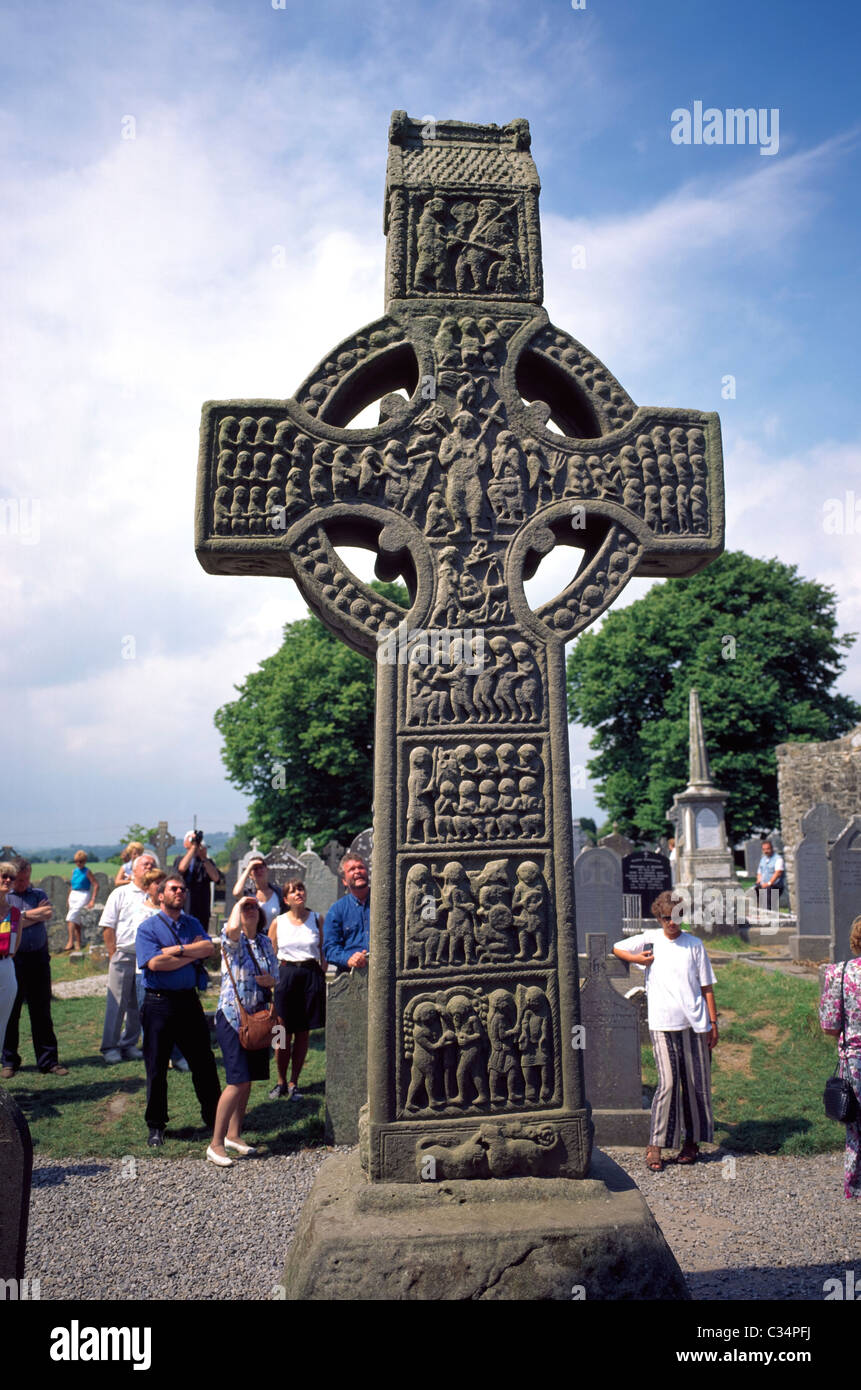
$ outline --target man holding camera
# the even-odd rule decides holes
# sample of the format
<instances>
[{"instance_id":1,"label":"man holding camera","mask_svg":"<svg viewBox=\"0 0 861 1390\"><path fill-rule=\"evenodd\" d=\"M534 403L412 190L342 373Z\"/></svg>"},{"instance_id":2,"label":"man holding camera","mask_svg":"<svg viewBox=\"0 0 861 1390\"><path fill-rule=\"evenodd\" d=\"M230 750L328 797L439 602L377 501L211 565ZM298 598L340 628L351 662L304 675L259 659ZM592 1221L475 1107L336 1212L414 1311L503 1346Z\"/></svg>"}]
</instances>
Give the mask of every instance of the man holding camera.
<instances>
[{"instance_id":1,"label":"man holding camera","mask_svg":"<svg viewBox=\"0 0 861 1390\"><path fill-rule=\"evenodd\" d=\"M181 873L189 891L188 913L199 921L204 932L208 934L211 908L211 883L218 883L221 879L220 871L208 856L202 830L188 831L184 837L184 854L175 859L173 867Z\"/></svg>"}]
</instances>

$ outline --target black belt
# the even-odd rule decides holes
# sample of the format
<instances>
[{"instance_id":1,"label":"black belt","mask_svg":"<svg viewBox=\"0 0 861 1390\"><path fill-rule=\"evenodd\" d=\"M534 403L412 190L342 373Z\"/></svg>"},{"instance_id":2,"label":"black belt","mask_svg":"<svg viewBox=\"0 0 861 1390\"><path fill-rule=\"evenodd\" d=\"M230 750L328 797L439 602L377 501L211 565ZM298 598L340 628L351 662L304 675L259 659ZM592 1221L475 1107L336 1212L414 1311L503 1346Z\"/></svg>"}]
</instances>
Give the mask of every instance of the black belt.
<instances>
[{"instance_id":1,"label":"black belt","mask_svg":"<svg viewBox=\"0 0 861 1390\"><path fill-rule=\"evenodd\" d=\"M280 965L301 966L306 966L310 965L319 966L319 962L314 958L304 958L300 960L281 960Z\"/></svg>"},{"instance_id":2,"label":"black belt","mask_svg":"<svg viewBox=\"0 0 861 1390\"><path fill-rule=\"evenodd\" d=\"M187 996L196 996L197 992L195 989L187 989L167 991L168 990L156 990L146 987L145 992L149 996L164 998L175 998Z\"/></svg>"}]
</instances>

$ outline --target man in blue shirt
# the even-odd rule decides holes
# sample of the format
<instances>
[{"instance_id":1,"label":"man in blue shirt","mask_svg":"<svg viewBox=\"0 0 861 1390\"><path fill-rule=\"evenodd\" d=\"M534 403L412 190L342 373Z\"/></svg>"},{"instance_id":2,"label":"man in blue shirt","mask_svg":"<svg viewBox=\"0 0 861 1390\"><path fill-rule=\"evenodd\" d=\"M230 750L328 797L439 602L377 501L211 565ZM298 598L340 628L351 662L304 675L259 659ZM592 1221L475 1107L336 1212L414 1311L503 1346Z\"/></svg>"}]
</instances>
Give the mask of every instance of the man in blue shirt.
<instances>
[{"instance_id":1,"label":"man in blue shirt","mask_svg":"<svg viewBox=\"0 0 861 1390\"><path fill-rule=\"evenodd\" d=\"M324 924L324 952L327 961L336 965L340 974L351 968L367 968L370 931L370 889L368 868L363 858L349 854L341 862L339 867L342 880L348 891L342 898L338 899L328 911Z\"/></svg>"},{"instance_id":2,"label":"man in blue shirt","mask_svg":"<svg viewBox=\"0 0 861 1390\"><path fill-rule=\"evenodd\" d=\"M33 1046L39 1072L67 1076L69 1070L59 1063L57 1041L51 1018L51 976L47 924L52 915L51 905L45 893L31 885L31 865L27 860L17 859L18 873L12 889L7 895L8 903L21 911L21 941L14 959L18 991L7 1026L3 1044L1 1077L10 1079L20 1067L22 1059L18 1051L20 1013L26 1001L29 1013Z\"/></svg>"},{"instance_id":3,"label":"man in blue shirt","mask_svg":"<svg viewBox=\"0 0 861 1390\"><path fill-rule=\"evenodd\" d=\"M147 1079L147 1105L145 1117L149 1130L148 1144L152 1147L162 1146L167 1122L167 1072L171 1051L176 1043L188 1062L204 1125L212 1130L221 1091L207 1025L197 991L197 963L211 956L216 948L210 937L202 932L199 921L182 910L187 890L181 874L172 870L159 890L162 909L139 925L135 941L136 959L143 972L145 993L141 1017L143 1028L143 1050Z\"/></svg>"},{"instance_id":4,"label":"man in blue shirt","mask_svg":"<svg viewBox=\"0 0 861 1390\"><path fill-rule=\"evenodd\" d=\"M756 890L774 890L779 896L785 885L785 862L782 856L776 852L770 840L765 840L762 845L762 856L759 863L756 879Z\"/></svg>"}]
</instances>

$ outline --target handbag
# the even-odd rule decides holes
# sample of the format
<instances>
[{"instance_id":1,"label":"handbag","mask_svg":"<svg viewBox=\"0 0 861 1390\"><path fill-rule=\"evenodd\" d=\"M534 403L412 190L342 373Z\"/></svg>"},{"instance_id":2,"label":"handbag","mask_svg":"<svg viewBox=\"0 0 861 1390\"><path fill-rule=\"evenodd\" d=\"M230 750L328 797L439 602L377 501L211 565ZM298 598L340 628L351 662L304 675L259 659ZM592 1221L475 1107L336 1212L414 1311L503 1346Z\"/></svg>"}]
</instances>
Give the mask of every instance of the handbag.
<instances>
[{"instance_id":1,"label":"handbag","mask_svg":"<svg viewBox=\"0 0 861 1390\"><path fill-rule=\"evenodd\" d=\"M227 954L222 943L222 953L233 987L240 1019L240 1024L238 1032L240 1044L245 1050L252 1051L267 1049L272 1045L273 1031L277 1024L277 1016L273 999L268 1007L249 1013L242 1004ZM260 968L247 937L241 932L240 940L245 940L255 966ZM259 973L267 973L260 969Z\"/></svg>"},{"instance_id":2,"label":"handbag","mask_svg":"<svg viewBox=\"0 0 861 1390\"><path fill-rule=\"evenodd\" d=\"M827 1079L824 1090L823 1099L826 1116L834 1121L845 1124L853 1123L859 1116L858 1100L849 1079L840 1075L842 1062L838 1061L834 1074ZM841 978L841 1007L840 1022L841 1034L845 1036L844 995L845 961Z\"/></svg>"}]
</instances>

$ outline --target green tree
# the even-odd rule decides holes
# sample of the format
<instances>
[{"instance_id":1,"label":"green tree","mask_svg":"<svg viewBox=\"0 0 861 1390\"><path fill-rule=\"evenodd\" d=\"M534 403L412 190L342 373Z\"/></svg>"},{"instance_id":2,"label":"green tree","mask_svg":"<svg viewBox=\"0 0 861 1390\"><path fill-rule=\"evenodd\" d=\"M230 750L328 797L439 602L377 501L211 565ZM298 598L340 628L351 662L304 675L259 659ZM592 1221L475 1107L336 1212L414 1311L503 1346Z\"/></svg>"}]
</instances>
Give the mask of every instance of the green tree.
<instances>
[{"instance_id":1,"label":"green tree","mask_svg":"<svg viewBox=\"0 0 861 1390\"><path fill-rule=\"evenodd\" d=\"M224 740L222 756L230 781L251 799L245 831L269 847L285 836L298 846L310 834L320 848L333 837L346 844L371 822L373 774L374 664L333 637L315 616L285 625L282 647L237 687L239 698L218 710L213 719ZM375 582L373 588L390 601L407 604L407 593L400 585Z\"/></svg>"},{"instance_id":2,"label":"green tree","mask_svg":"<svg viewBox=\"0 0 861 1390\"><path fill-rule=\"evenodd\" d=\"M728 792L727 817L730 834L742 834L753 826L774 825L778 817L775 746L784 741L817 741L839 737L861 719L861 704L833 689L856 635L836 636L836 598L832 588L800 577L795 566L728 551L697 576L658 583L641 600L607 616L599 630L581 635L567 662L569 718L595 731L590 746L598 751L587 767L599 786L597 800L624 833L656 836L668 830L665 814L675 794L686 786L688 767L688 695L692 686L699 690L714 784Z\"/></svg>"}]
</instances>

